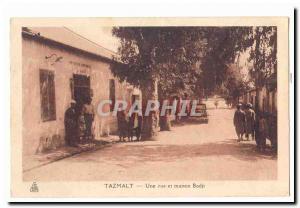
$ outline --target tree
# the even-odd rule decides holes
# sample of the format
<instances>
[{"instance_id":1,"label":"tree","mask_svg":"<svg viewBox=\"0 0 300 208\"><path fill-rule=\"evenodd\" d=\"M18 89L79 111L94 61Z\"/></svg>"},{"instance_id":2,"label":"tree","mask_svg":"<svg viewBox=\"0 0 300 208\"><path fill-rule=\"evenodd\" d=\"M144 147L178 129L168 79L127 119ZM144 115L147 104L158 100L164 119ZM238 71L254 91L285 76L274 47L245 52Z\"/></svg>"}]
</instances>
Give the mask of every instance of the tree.
<instances>
[{"instance_id":1,"label":"tree","mask_svg":"<svg viewBox=\"0 0 300 208\"><path fill-rule=\"evenodd\" d=\"M252 27L204 27L203 30L204 38L206 42L206 48L205 48L201 62L201 68L203 71L202 76L202 81L203 87L208 94L213 92L222 86L232 86L224 83L232 79L232 72L229 67L236 61L237 56L248 48L252 46L253 42L252 35ZM229 88L228 90L233 90Z\"/></svg>"},{"instance_id":2,"label":"tree","mask_svg":"<svg viewBox=\"0 0 300 208\"><path fill-rule=\"evenodd\" d=\"M121 45L118 50L119 56L114 58L122 64L112 66L112 72L122 81L126 81L131 84L138 87L142 90L143 102L143 109L145 108L148 100L158 100L158 86L161 99L168 99L171 93L179 93L183 91L190 90L197 80L196 73L200 73L197 68L197 64L200 60L202 47L201 39L202 35L199 27L115 27L112 34L120 39ZM144 137L148 138L156 135L158 124L158 116L156 111L149 116L144 117ZM159 81L160 85L156 85Z\"/></svg>"},{"instance_id":3,"label":"tree","mask_svg":"<svg viewBox=\"0 0 300 208\"><path fill-rule=\"evenodd\" d=\"M251 80L246 79L240 71L239 66L238 68L237 64L231 64L226 72L226 78L223 83L223 85L226 90L223 91L223 95L227 101L227 102L232 103L237 103L238 101L238 97L242 95L242 94L250 89L250 84Z\"/></svg>"},{"instance_id":4,"label":"tree","mask_svg":"<svg viewBox=\"0 0 300 208\"><path fill-rule=\"evenodd\" d=\"M198 96L205 90L206 95L214 92L218 89L223 91L228 97L235 98L244 92L248 89L248 83L239 77L239 71L230 67L236 60L240 53L252 47L249 61L254 61L254 70L250 69L250 73L255 79L255 85L259 85L261 78L268 76L270 69L277 67L276 56L276 42L277 36L275 27L162 27L115 27L112 34L120 39L121 45L118 50L119 56L114 58L122 64L112 66L112 73L122 81L126 81L142 90L143 98L143 108L145 108L148 100L168 99L171 94L182 94L187 92L191 95ZM159 118L156 111L149 116L144 118L144 136L151 137L156 134L157 130Z\"/></svg>"},{"instance_id":5,"label":"tree","mask_svg":"<svg viewBox=\"0 0 300 208\"><path fill-rule=\"evenodd\" d=\"M256 87L260 87L265 84L267 78L272 74L277 72L277 27L271 27L264 26L266 27L255 27L253 30L253 37L254 43L251 49L249 61L253 61L254 66L250 73L255 80Z\"/></svg>"},{"instance_id":6,"label":"tree","mask_svg":"<svg viewBox=\"0 0 300 208\"><path fill-rule=\"evenodd\" d=\"M276 74L277 70L277 32L276 27L265 26L263 27L246 27L236 29L231 27L227 28L215 28L211 35L209 35L209 39L213 40L214 44L208 44L212 49L206 51L208 52L204 59L204 63L207 63L205 73L209 73L205 77L211 77L211 81L215 72L215 83L208 82L208 87L214 88L221 85L227 89L225 91L229 97L234 99L249 90L249 86L253 80L254 86L257 90L257 97L259 93L259 88L266 84L267 79L273 74ZM250 76L250 80L245 80L242 76L238 67L231 64L238 61L238 58L234 62L234 58L239 57L240 52L244 52L250 48L250 55L248 62L253 62L253 67L248 67L248 73ZM213 61L219 62L213 65ZM221 50L220 54L216 51ZM221 52L226 50L225 54Z\"/></svg>"}]
</instances>

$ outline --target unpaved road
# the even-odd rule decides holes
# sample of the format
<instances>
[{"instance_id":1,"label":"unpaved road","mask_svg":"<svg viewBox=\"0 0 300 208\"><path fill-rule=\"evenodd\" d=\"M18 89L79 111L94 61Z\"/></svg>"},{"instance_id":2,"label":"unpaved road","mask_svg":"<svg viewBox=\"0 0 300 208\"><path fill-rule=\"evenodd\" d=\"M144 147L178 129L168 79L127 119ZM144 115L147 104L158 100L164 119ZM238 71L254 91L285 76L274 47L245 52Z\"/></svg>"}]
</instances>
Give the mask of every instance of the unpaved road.
<instances>
[{"instance_id":1,"label":"unpaved road","mask_svg":"<svg viewBox=\"0 0 300 208\"><path fill-rule=\"evenodd\" d=\"M170 132L160 132L155 141L118 143L94 152L88 152L58 161L42 167L24 173L24 180L29 181L105 181L109 180L113 181L120 180L188 180L274 180L277 176L277 157L269 153L261 153L257 152L253 141L237 143L232 120L234 110L222 109L209 110L209 124L192 123L175 126Z\"/></svg>"}]
</instances>

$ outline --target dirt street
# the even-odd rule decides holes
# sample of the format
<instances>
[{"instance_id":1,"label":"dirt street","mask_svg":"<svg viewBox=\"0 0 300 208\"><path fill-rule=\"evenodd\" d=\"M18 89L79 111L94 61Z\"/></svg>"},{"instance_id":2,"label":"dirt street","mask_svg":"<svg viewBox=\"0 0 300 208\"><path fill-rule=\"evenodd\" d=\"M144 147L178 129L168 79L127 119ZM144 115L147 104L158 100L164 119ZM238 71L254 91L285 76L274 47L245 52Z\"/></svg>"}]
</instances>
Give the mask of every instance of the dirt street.
<instances>
[{"instance_id":1,"label":"dirt street","mask_svg":"<svg viewBox=\"0 0 300 208\"><path fill-rule=\"evenodd\" d=\"M88 152L64 159L24 173L24 180L31 181L91 181L96 180L100 181L107 180L184 180L274 180L277 176L277 157L269 153L260 153L255 150L255 141L250 141L237 143L236 137L232 121L234 110L224 109L208 110L209 120L208 124L191 123L178 125L173 127L172 131L160 132L155 141L135 142L118 143L94 152Z\"/></svg>"}]
</instances>

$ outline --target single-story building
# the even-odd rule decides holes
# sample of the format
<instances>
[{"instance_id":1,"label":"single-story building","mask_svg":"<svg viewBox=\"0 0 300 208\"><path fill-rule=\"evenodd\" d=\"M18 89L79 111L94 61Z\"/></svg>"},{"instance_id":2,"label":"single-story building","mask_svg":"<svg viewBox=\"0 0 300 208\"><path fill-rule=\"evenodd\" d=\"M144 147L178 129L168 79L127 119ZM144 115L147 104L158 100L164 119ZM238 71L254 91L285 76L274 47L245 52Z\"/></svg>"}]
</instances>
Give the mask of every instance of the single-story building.
<instances>
[{"instance_id":1,"label":"single-story building","mask_svg":"<svg viewBox=\"0 0 300 208\"><path fill-rule=\"evenodd\" d=\"M22 83L23 143L23 155L29 155L49 149L56 148L64 144L65 140L64 135L64 115L69 106L72 99L79 103L87 93L92 96L92 103L95 108L95 112L100 101L109 99L113 100L120 99L130 102L135 89L127 83L121 83L112 74L110 68L111 64L116 64L113 59L114 53L68 29L64 27L43 27L27 28L22 28ZM115 117L102 117L96 113L93 130L96 138L111 134L117 130L117 122Z\"/></svg>"}]
</instances>

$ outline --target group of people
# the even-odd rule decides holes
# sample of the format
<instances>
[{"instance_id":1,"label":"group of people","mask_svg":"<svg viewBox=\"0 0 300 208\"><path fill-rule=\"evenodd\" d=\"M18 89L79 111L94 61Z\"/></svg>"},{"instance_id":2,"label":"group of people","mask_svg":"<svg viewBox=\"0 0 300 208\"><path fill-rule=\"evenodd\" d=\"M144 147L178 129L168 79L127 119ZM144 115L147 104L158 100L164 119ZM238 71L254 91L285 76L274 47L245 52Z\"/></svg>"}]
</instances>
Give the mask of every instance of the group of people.
<instances>
[{"instance_id":1,"label":"group of people","mask_svg":"<svg viewBox=\"0 0 300 208\"><path fill-rule=\"evenodd\" d=\"M244 133L246 138L248 141L250 138L249 139L250 135L253 141L254 139L255 133L255 129L256 115L253 109L252 108L252 104L250 103L246 104L244 111L242 108L242 104L238 104L234 116L233 120L235 128L238 138L238 142L243 141L243 139Z\"/></svg>"},{"instance_id":2,"label":"group of people","mask_svg":"<svg viewBox=\"0 0 300 208\"><path fill-rule=\"evenodd\" d=\"M277 143L277 137L276 130L277 132L276 124L270 126L265 114L261 112L258 112L257 115L253 109L252 110L252 106L249 102L245 107L241 104L238 104L234 116L234 124L238 138L238 142L242 141L243 139L243 135L245 134L246 139L249 140L249 136L251 135L252 139L256 141L257 147L259 151L264 151L266 147L266 139L269 138L271 142L271 146L276 149Z\"/></svg>"},{"instance_id":3,"label":"group of people","mask_svg":"<svg viewBox=\"0 0 300 208\"><path fill-rule=\"evenodd\" d=\"M136 137L136 141L140 141L141 139L142 121L143 121L142 116L135 112L130 115L129 116L125 110L122 110L117 112L118 129L120 142L125 142L125 138L127 138L130 140L128 141L133 141L133 137L135 136Z\"/></svg>"},{"instance_id":4,"label":"group of people","mask_svg":"<svg viewBox=\"0 0 300 208\"><path fill-rule=\"evenodd\" d=\"M74 100L71 101L71 103L70 107L66 110L65 115L64 123L65 127L65 132L66 144L70 146L75 146L79 144L83 144L91 142L93 138L92 129L95 113L94 114L94 109L91 103L92 100L89 96L84 103L78 103Z\"/></svg>"}]
</instances>

